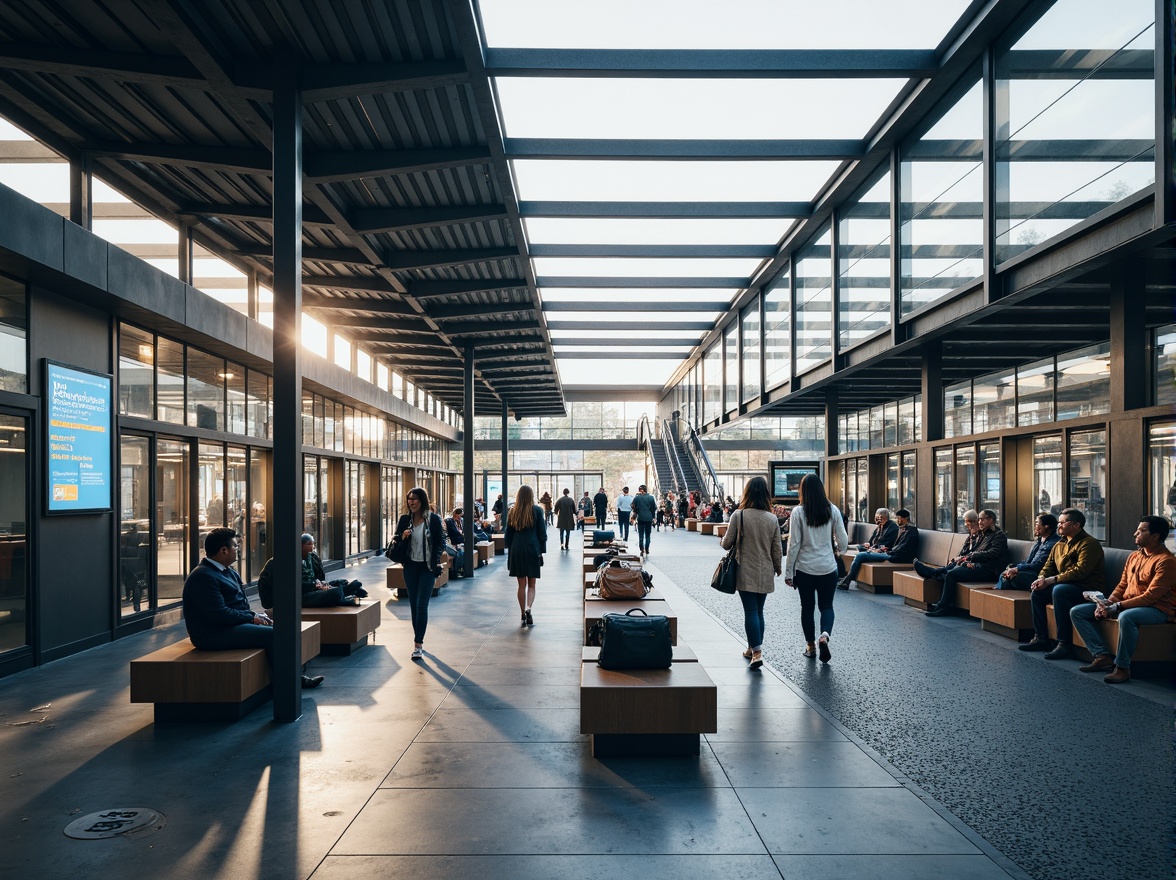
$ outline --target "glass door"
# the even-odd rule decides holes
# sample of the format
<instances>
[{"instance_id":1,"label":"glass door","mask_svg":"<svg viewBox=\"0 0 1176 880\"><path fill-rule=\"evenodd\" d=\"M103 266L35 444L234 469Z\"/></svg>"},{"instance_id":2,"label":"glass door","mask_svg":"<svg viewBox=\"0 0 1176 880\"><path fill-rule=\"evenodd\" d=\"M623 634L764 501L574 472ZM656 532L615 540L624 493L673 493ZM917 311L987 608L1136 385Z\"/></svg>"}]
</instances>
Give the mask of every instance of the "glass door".
<instances>
[{"instance_id":1,"label":"glass door","mask_svg":"<svg viewBox=\"0 0 1176 880\"><path fill-rule=\"evenodd\" d=\"M31 642L28 621L29 599L28 561L29 551L27 531L29 494L27 452L28 418L0 412L0 653L28 646Z\"/></svg>"},{"instance_id":2,"label":"glass door","mask_svg":"<svg viewBox=\"0 0 1176 880\"><path fill-rule=\"evenodd\" d=\"M191 564L189 557L190 533L190 446L184 441L158 439L156 448L155 535L154 543L157 551L157 597L160 606L181 601L184 581Z\"/></svg>"},{"instance_id":3,"label":"glass door","mask_svg":"<svg viewBox=\"0 0 1176 880\"><path fill-rule=\"evenodd\" d=\"M152 480L151 476L150 437L125 435L120 438L120 470L119 601L120 617L126 617L152 608L151 589L153 565L151 507Z\"/></svg>"}]
</instances>

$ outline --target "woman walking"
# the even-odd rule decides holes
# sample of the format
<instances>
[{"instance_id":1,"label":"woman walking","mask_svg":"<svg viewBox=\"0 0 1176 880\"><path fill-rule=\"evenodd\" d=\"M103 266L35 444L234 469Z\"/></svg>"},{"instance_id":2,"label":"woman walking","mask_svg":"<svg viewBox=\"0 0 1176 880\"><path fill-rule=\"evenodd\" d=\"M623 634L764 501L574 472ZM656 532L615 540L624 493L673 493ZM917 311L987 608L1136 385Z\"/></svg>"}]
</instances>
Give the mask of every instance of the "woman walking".
<instances>
[{"instance_id":1,"label":"woman walking","mask_svg":"<svg viewBox=\"0 0 1176 880\"><path fill-rule=\"evenodd\" d=\"M736 588L744 609L748 647L743 656L750 661L750 668L757 669L763 665L762 650L765 626L764 609L767 595L774 591L774 578L782 573L782 547L777 519L771 511L771 499L766 478L754 477L746 484L739 508L731 517L729 526L721 541L723 549L736 548L736 558L739 563L736 578Z\"/></svg>"},{"instance_id":2,"label":"woman walking","mask_svg":"<svg viewBox=\"0 0 1176 880\"><path fill-rule=\"evenodd\" d=\"M837 566L833 546L835 540L841 554L848 548L848 538L840 511L829 503L821 479L816 474L808 474L802 480L799 489L800 504L793 508L790 523L789 551L786 567L786 583L798 591L801 602L801 621L806 643L803 655L810 658L819 654L821 661L827 663L831 657L829 641L834 621L833 601L836 590ZM814 601L820 611L821 630L819 644L815 644L813 619Z\"/></svg>"},{"instance_id":3,"label":"woman walking","mask_svg":"<svg viewBox=\"0 0 1176 880\"><path fill-rule=\"evenodd\" d=\"M546 523L543 509L535 504L532 487L524 484L519 487L514 505L509 511L504 538L504 543L508 553L508 574L517 579L518 585L517 595L521 613L521 626L533 626L532 608L536 594L536 583L539 578L547 541Z\"/></svg>"},{"instance_id":4,"label":"woman walking","mask_svg":"<svg viewBox=\"0 0 1176 880\"><path fill-rule=\"evenodd\" d=\"M400 516L387 556L393 561L401 563L409 601L414 637L413 661L423 658L423 643L428 621L428 607L436 577L441 573L441 555L445 541L444 525L439 515L430 511L430 504L426 490L420 487L415 487L407 492L406 501L409 512Z\"/></svg>"}]
</instances>

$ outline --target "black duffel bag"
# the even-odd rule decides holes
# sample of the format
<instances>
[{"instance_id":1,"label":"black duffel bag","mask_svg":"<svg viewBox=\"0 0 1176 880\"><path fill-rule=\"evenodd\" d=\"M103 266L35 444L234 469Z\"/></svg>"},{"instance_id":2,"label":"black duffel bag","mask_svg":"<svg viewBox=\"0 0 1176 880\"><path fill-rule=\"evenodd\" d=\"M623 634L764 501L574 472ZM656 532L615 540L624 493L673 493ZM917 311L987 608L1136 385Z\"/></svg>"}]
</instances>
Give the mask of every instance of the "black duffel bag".
<instances>
[{"instance_id":1,"label":"black duffel bag","mask_svg":"<svg viewBox=\"0 0 1176 880\"><path fill-rule=\"evenodd\" d=\"M593 530L592 537L592 542L594 546L598 546L606 544L611 544L615 539L615 530Z\"/></svg>"},{"instance_id":2,"label":"black duffel bag","mask_svg":"<svg viewBox=\"0 0 1176 880\"><path fill-rule=\"evenodd\" d=\"M633 608L625 614L611 613L603 615L600 650L598 662L601 667L609 669L649 669L670 668L672 661L671 633L668 618L663 615L649 615L643 609Z\"/></svg>"}]
</instances>

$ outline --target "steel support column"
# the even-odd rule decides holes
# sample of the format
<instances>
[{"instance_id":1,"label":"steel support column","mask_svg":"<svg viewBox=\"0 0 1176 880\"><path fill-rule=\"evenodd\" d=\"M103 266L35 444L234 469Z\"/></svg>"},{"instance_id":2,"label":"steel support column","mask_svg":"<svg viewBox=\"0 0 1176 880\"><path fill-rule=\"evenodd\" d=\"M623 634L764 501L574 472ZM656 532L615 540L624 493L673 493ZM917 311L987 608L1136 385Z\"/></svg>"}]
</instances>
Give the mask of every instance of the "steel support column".
<instances>
[{"instance_id":1,"label":"steel support column","mask_svg":"<svg viewBox=\"0 0 1176 880\"><path fill-rule=\"evenodd\" d=\"M1156 0L1156 39L1154 60L1156 107L1156 194L1155 198L1156 226L1162 226L1176 221L1176 137L1176 122L1173 117L1176 112L1176 100L1173 65L1176 61L1176 9L1171 0Z\"/></svg>"},{"instance_id":2,"label":"steel support column","mask_svg":"<svg viewBox=\"0 0 1176 880\"><path fill-rule=\"evenodd\" d=\"M501 459L502 481L502 493L504 506L503 521L503 527L505 527L506 510L509 504L508 468L509 460L508 428L509 424L509 407L505 400L502 402L501 421Z\"/></svg>"},{"instance_id":3,"label":"steel support column","mask_svg":"<svg viewBox=\"0 0 1176 880\"><path fill-rule=\"evenodd\" d=\"M273 538L276 629L273 662L273 709L275 722L296 721L302 713L300 678L301 666L300 607L301 555L299 538L302 528L303 501L301 391L301 326L302 101L295 64L279 62L275 67L273 155L274 187L273 384Z\"/></svg>"},{"instance_id":4,"label":"steel support column","mask_svg":"<svg viewBox=\"0 0 1176 880\"><path fill-rule=\"evenodd\" d=\"M476 552L475 548L474 525L476 521L474 500L476 491L474 471L475 379L474 373L475 357L475 350L473 346L467 346L464 351L463 395L464 430L463 435L463 492L464 526L463 533L465 537L464 554L464 576L471 577L474 573Z\"/></svg>"},{"instance_id":5,"label":"steel support column","mask_svg":"<svg viewBox=\"0 0 1176 880\"><path fill-rule=\"evenodd\" d=\"M92 229L93 211L93 195L92 191L93 181L90 159L86 156L70 162L70 221L79 226L88 230Z\"/></svg>"},{"instance_id":6,"label":"steel support column","mask_svg":"<svg viewBox=\"0 0 1176 880\"><path fill-rule=\"evenodd\" d=\"M192 256L193 244L191 234L191 228L188 223L180 222L178 229L177 255L178 259L178 274L179 280L189 285L193 285L193 260Z\"/></svg>"},{"instance_id":7,"label":"steel support column","mask_svg":"<svg viewBox=\"0 0 1176 880\"><path fill-rule=\"evenodd\" d=\"M1110 300L1110 401L1112 414L1149 406L1149 383L1142 379L1148 375L1148 336L1146 320L1146 286L1141 261L1136 258L1127 260L1115 267L1111 283Z\"/></svg>"}]
</instances>

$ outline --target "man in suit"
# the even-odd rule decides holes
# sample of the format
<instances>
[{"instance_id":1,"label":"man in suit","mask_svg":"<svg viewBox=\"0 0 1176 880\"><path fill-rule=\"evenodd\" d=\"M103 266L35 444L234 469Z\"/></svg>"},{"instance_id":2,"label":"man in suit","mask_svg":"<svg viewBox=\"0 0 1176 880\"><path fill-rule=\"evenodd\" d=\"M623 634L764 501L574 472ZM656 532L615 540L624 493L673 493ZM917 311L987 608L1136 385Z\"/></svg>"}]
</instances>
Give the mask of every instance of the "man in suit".
<instances>
[{"instance_id":1,"label":"man in suit","mask_svg":"<svg viewBox=\"0 0 1176 880\"><path fill-rule=\"evenodd\" d=\"M205 557L192 571L186 579L183 591L183 613L188 634L194 646L201 650L221 650L250 647L264 648L272 668L273 622L268 616L251 611L239 577L232 567L237 560L239 543L236 531L230 528L213 528L205 538ZM323 676L302 675L303 688L315 688L323 682Z\"/></svg>"},{"instance_id":2,"label":"man in suit","mask_svg":"<svg viewBox=\"0 0 1176 880\"><path fill-rule=\"evenodd\" d=\"M607 521L607 515L608 497L603 487L600 488L593 498L593 502L596 522L595 529L604 529Z\"/></svg>"}]
</instances>

